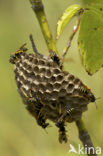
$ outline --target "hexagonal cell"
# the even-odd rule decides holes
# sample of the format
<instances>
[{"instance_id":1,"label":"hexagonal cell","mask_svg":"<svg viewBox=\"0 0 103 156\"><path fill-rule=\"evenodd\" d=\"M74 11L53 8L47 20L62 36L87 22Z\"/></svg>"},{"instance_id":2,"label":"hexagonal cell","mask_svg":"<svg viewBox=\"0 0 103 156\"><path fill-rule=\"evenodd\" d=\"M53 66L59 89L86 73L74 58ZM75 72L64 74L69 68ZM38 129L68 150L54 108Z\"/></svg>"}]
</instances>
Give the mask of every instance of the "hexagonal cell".
<instances>
[{"instance_id":1,"label":"hexagonal cell","mask_svg":"<svg viewBox=\"0 0 103 156\"><path fill-rule=\"evenodd\" d=\"M36 77L35 73L32 71L29 75L30 78L35 79Z\"/></svg>"},{"instance_id":2,"label":"hexagonal cell","mask_svg":"<svg viewBox=\"0 0 103 156\"><path fill-rule=\"evenodd\" d=\"M45 64L45 60L41 59L39 59L38 64L39 65L44 66Z\"/></svg>"},{"instance_id":3,"label":"hexagonal cell","mask_svg":"<svg viewBox=\"0 0 103 156\"><path fill-rule=\"evenodd\" d=\"M55 82L53 86L54 89L58 90L62 87L61 83Z\"/></svg>"},{"instance_id":4,"label":"hexagonal cell","mask_svg":"<svg viewBox=\"0 0 103 156\"><path fill-rule=\"evenodd\" d=\"M68 81L73 81L75 77L71 74L69 75L68 76Z\"/></svg>"},{"instance_id":5,"label":"hexagonal cell","mask_svg":"<svg viewBox=\"0 0 103 156\"><path fill-rule=\"evenodd\" d=\"M27 62L24 61L22 64L23 67L27 68L28 66Z\"/></svg>"},{"instance_id":6,"label":"hexagonal cell","mask_svg":"<svg viewBox=\"0 0 103 156\"><path fill-rule=\"evenodd\" d=\"M39 59L35 58L33 60L33 64L37 65L39 61L37 60Z\"/></svg>"},{"instance_id":7,"label":"hexagonal cell","mask_svg":"<svg viewBox=\"0 0 103 156\"><path fill-rule=\"evenodd\" d=\"M46 99L50 100L51 97L51 93L47 91L46 91L43 96L45 96L45 100Z\"/></svg>"},{"instance_id":8,"label":"hexagonal cell","mask_svg":"<svg viewBox=\"0 0 103 156\"><path fill-rule=\"evenodd\" d=\"M59 96L65 96L67 94L66 89L64 89L62 88L59 92Z\"/></svg>"},{"instance_id":9,"label":"hexagonal cell","mask_svg":"<svg viewBox=\"0 0 103 156\"><path fill-rule=\"evenodd\" d=\"M16 80L17 84L17 85L19 89L22 85L22 83L21 82L17 80L17 82Z\"/></svg>"},{"instance_id":10,"label":"hexagonal cell","mask_svg":"<svg viewBox=\"0 0 103 156\"><path fill-rule=\"evenodd\" d=\"M52 76L49 80L49 82L54 83L56 82L56 77L52 75Z\"/></svg>"},{"instance_id":11,"label":"hexagonal cell","mask_svg":"<svg viewBox=\"0 0 103 156\"><path fill-rule=\"evenodd\" d=\"M19 73L19 71L17 67L14 69L15 76L16 74L16 77Z\"/></svg>"},{"instance_id":12,"label":"hexagonal cell","mask_svg":"<svg viewBox=\"0 0 103 156\"><path fill-rule=\"evenodd\" d=\"M38 86L35 82L34 80L31 84L32 89L37 89Z\"/></svg>"},{"instance_id":13,"label":"hexagonal cell","mask_svg":"<svg viewBox=\"0 0 103 156\"><path fill-rule=\"evenodd\" d=\"M30 72L32 71L32 66L28 64L27 65L26 67L24 66L27 71Z\"/></svg>"},{"instance_id":14,"label":"hexagonal cell","mask_svg":"<svg viewBox=\"0 0 103 156\"><path fill-rule=\"evenodd\" d=\"M33 69L34 72L39 73L39 67L38 66L34 66Z\"/></svg>"},{"instance_id":15,"label":"hexagonal cell","mask_svg":"<svg viewBox=\"0 0 103 156\"><path fill-rule=\"evenodd\" d=\"M26 71L23 67L21 71L23 72L24 76L26 76L27 77L29 73L27 71L27 69Z\"/></svg>"},{"instance_id":16,"label":"hexagonal cell","mask_svg":"<svg viewBox=\"0 0 103 156\"><path fill-rule=\"evenodd\" d=\"M42 79L40 75L38 73L36 76L36 80L39 82L41 82L41 78Z\"/></svg>"},{"instance_id":17,"label":"hexagonal cell","mask_svg":"<svg viewBox=\"0 0 103 156\"><path fill-rule=\"evenodd\" d=\"M53 85L50 83L49 82L46 86L46 87L50 92L53 91Z\"/></svg>"},{"instance_id":18,"label":"hexagonal cell","mask_svg":"<svg viewBox=\"0 0 103 156\"><path fill-rule=\"evenodd\" d=\"M30 87L31 81L30 82L27 78L26 80L23 76L23 80L20 81L22 81L24 85L28 85L28 87Z\"/></svg>"},{"instance_id":19,"label":"hexagonal cell","mask_svg":"<svg viewBox=\"0 0 103 156\"><path fill-rule=\"evenodd\" d=\"M20 61L17 61L16 63L16 67L20 67L20 63L22 67L22 65Z\"/></svg>"},{"instance_id":20,"label":"hexagonal cell","mask_svg":"<svg viewBox=\"0 0 103 156\"><path fill-rule=\"evenodd\" d=\"M66 76L70 75L69 72L65 71L63 71L64 76Z\"/></svg>"},{"instance_id":21,"label":"hexagonal cell","mask_svg":"<svg viewBox=\"0 0 103 156\"><path fill-rule=\"evenodd\" d=\"M21 82L25 82L26 80L23 75L19 75L19 79Z\"/></svg>"},{"instance_id":22,"label":"hexagonal cell","mask_svg":"<svg viewBox=\"0 0 103 156\"><path fill-rule=\"evenodd\" d=\"M72 93L74 88L74 84L73 83L69 83L66 89L69 94L69 92Z\"/></svg>"},{"instance_id":23,"label":"hexagonal cell","mask_svg":"<svg viewBox=\"0 0 103 156\"><path fill-rule=\"evenodd\" d=\"M28 54L30 58L31 57L34 58L36 56L34 54L30 53Z\"/></svg>"},{"instance_id":24,"label":"hexagonal cell","mask_svg":"<svg viewBox=\"0 0 103 156\"><path fill-rule=\"evenodd\" d=\"M61 73L61 70L59 68L55 68L54 70L53 68L53 73L57 75Z\"/></svg>"},{"instance_id":25,"label":"hexagonal cell","mask_svg":"<svg viewBox=\"0 0 103 156\"><path fill-rule=\"evenodd\" d=\"M16 54L17 58L21 60L24 59L25 59L26 53L21 53L23 52Z\"/></svg>"},{"instance_id":26,"label":"hexagonal cell","mask_svg":"<svg viewBox=\"0 0 103 156\"><path fill-rule=\"evenodd\" d=\"M58 68L58 67L57 63L53 61L52 67L54 68Z\"/></svg>"},{"instance_id":27,"label":"hexagonal cell","mask_svg":"<svg viewBox=\"0 0 103 156\"><path fill-rule=\"evenodd\" d=\"M23 58L28 60L29 59L29 55L25 53L25 58Z\"/></svg>"},{"instance_id":28,"label":"hexagonal cell","mask_svg":"<svg viewBox=\"0 0 103 156\"><path fill-rule=\"evenodd\" d=\"M27 77L27 78L32 76L32 74L30 73L33 73L23 68L22 73L23 71L24 76Z\"/></svg>"},{"instance_id":29,"label":"hexagonal cell","mask_svg":"<svg viewBox=\"0 0 103 156\"><path fill-rule=\"evenodd\" d=\"M62 85L63 88L67 87L68 83L68 81L64 80L63 80L61 85Z\"/></svg>"},{"instance_id":30,"label":"hexagonal cell","mask_svg":"<svg viewBox=\"0 0 103 156\"><path fill-rule=\"evenodd\" d=\"M46 73L46 69L44 67L40 67L39 69L40 75L41 73L44 74Z\"/></svg>"},{"instance_id":31,"label":"hexagonal cell","mask_svg":"<svg viewBox=\"0 0 103 156\"><path fill-rule=\"evenodd\" d=\"M63 79L64 78L63 75L59 74L58 76L57 74L56 80L59 82L61 82Z\"/></svg>"},{"instance_id":32,"label":"hexagonal cell","mask_svg":"<svg viewBox=\"0 0 103 156\"><path fill-rule=\"evenodd\" d=\"M79 95L79 91L78 88L74 88L73 94L75 95Z\"/></svg>"},{"instance_id":33,"label":"hexagonal cell","mask_svg":"<svg viewBox=\"0 0 103 156\"><path fill-rule=\"evenodd\" d=\"M18 70L24 73L25 68L21 66L16 68L18 69Z\"/></svg>"},{"instance_id":34,"label":"hexagonal cell","mask_svg":"<svg viewBox=\"0 0 103 156\"><path fill-rule=\"evenodd\" d=\"M53 66L53 62L50 58L50 60L47 60L46 65L48 67L52 67Z\"/></svg>"},{"instance_id":35,"label":"hexagonal cell","mask_svg":"<svg viewBox=\"0 0 103 156\"><path fill-rule=\"evenodd\" d=\"M45 83L48 83L48 77L44 76L42 76L42 80L41 81Z\"/></svg>"},{"instance_id":36,"label":"hexagonal cell","mask_svg":"<svg viewBox=\"0 0 103 156\"><path fill-rule=\"evenodd\" d=\"M28 59L30 63L31 62L33 61L33 56L32 55L30 56L30 54Z\"/></svg>"},{"instance_id":37,"label":"hexagonal cell","mask_svg":"<svg viewBox=\"0 0 103 156\"><path fill-rule=\"evenodd\" d=\"M77 86L80 82L80 79L79 78L75 78L73 82L74 82L75 86L77 83Z\"/></svg>"},{"instance_id":38,"label":"hexagonal cell","mask_svg":"<svg viewBox=\"0 0 103 156\"><path fill-rule=\"evenodd\" d=\"M52 71L51 73L50 69L47 69L46 71L46 75L47 77L51 77L52 75Z\"/></svg>"},{"instance_id":39,"label":"hexagonal cell","mask_svg":"<svg viewBox=\"0 0 103 156\"><path fill-rule=\"evenodd\" d=\"M46 89L45 85L42 83L41 82L38 86L39 90L42 90L44 92Z\"/></svg>"},{"instance_id":40,"label":"hexagonal cell","mask_svg":"<svg viewBox=\"0 0 103 156\"><path fill-rule=\"evenodd\" d=\"M54 90L51 95L51 99L57 99L58 97L58 91L56 90Z\"/></svg>"}]
</instances>

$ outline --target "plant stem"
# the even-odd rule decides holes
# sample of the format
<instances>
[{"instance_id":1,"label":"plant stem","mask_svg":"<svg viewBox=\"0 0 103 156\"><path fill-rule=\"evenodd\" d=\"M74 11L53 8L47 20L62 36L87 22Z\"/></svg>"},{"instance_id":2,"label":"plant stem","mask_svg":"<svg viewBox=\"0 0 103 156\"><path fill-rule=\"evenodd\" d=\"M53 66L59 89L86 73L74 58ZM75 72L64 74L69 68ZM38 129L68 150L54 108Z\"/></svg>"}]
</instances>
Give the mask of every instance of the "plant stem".
<instances>
[{"instance_id":1,"label":"plant stem","mask_svg":"<svg viewBox=\"0 0 103 156\"><path fill-rule=\"evenodd\" d=\"M88 149L87 150L88 156L97 156L97 154L95 152L95 148L94 147L90 136L84 123L83 119L79 119L81 120L76 121L76 123L78 130L79 134L79 138L82 142L84 146L85 149L85 147L89 148L89 147L94 149L92 150L91 148L90 153Z\"/></svg>"},{"instance_id":2,"label":"plant stem","mask_svg":"<svg viewBox=\"0 0 103 156\"><path fill-rule=\"evenodd\" d=\"M64 58L68 51L71 45L71 43L79 27L80 19L80 14L77 19L76 24L73 28L73 31L71 35L67 44L67 45L63 51L63 53L62 57Z\"/></svg>"},{"instance_id":3,"label":"plant stem","mask_svg":"<svg viewBox=\"0 0 103 156\"><path fill-rule=\"evenodd\" d=\"M39 53L34 42L34 40L32 35L31 33L29 37L32 45L33 50L36 55L39 55L43 57L43 55Z\"/></svg>"},{"instance_id":4,"label":"plant stem","mask_svg":"<svg viewBox=\"0 0 103 156\"><path fill-rule=\"evenodd\" d=\"M52 56L53 54L53 53L57 55L58 55L57 49L55 45L55 41L54 41L50 30L48 24L45 13L44 8L44 7L41 0L30 0L30 2L32 6L32 8L35 13L40 25L43 35L47 45L49 51Z\"/></svg>"},{"instance_id":5,"label":"plant stem","mask_svg":"<svg viewBox=\"0 0 103 156\"><path fill-rule=\"evenodd\" d=\"M64 57L65 57L68 51L71 46L71 43L75 35L78 30L81 18L81 16L84 11L83 7L81 10L80 9L77 15L76 14L77 18L76 23L74 27L73 26L73 31L69 38L69 41L67 42L67 46L65 47L63 51L63 55L61 57L62 61L61 62L62 65L64 61Z\"/></svg>"}]
</instances>

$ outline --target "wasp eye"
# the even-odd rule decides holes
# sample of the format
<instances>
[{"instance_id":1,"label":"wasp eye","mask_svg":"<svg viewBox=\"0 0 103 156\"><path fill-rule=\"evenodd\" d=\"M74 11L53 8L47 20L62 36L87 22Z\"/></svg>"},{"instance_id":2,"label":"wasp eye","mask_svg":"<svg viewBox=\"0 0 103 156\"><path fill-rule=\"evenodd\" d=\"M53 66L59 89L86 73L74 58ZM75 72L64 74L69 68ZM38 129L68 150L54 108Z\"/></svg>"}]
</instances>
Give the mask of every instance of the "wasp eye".
<instances>
[{"instance_id":1,"label":"wasp eye","mask_svg":"<svg viewBox=\"0 0 103 156\"><path fill-rule=\"evenodd\" d=\"M10 63L15 64L15 59L16 59L15 55L11 55L9 61Z\"/></svg>"},{"instance_id":2,"label":"wasp eye","mask_svg":"<svg viewBox=\"0 0 103 156\"><path fill-rule=\"evenodd\" d=\"M94 95L90 93L89 95L90 97L91 102L95 102L96 99Z\"/></svg>"},{"instance_id":3,"label":"wasp eye","mask_svg":"<svg viewBox=\"0 0 103 156\"><path fill-rule=\"evenodd\" d=\"M88 94L88 91L86 89L85 94Z\"/></svg>"}]
</instances>

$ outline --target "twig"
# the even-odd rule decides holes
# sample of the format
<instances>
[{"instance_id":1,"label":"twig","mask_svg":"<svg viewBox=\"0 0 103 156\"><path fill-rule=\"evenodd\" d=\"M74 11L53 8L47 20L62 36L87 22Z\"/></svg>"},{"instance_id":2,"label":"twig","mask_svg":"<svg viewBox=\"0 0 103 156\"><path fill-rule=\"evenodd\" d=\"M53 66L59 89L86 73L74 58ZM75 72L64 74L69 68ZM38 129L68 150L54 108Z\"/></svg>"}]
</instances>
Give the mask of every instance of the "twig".
<instances>
[{"instance_id":1,"label":"twig","mask_svg":"<svg viewBox=\"0 0 103 156\"><path fill-rule=\"evenodd\" d=\"M36 54L42 56L43 56L43 55L39 53L34 42L34 40L32 34L30 34L29 38L30 36L30 40L32 45L33 50L35 53Z\"/></svg>"},{"instance_id":2,"label":"twig","mask_svg":"<svg viewBox=\"0 0 103 156\"><path fill-rule=\"evenodd\" d=\"M91 138L89 134L83 121L83 119L79 119L81 120L76 121L76 124L78 128L79 136L79 137L82 142L84 146L84 148L87 147L87 150L88 156L97 156L96 152L95 154L95 149L92 142ZM90 150L90 154L88 150L89 147L94 149L94 151L92 150Z\"/></svg>"},{"instance_id":3,"label":"twig","mask_svg":"<svg viewBox=\"0 0 103 156\"><path fill-rule=\"evenodd\" d=\"M55 45L55 41L54 41L50 30L48 24L45 13L44 8L44 7L41 0L29 0L32 6L32 8L35 13L40 25L43 35L47 45L49 51L51 55L55 54L58 55L57 49Z\"/></svg>"},{"instance_id":4,"label":"twig","mask_svg":"<svg viewBox=\"0 0 103 156\"><path fill-rule=\"evenodd\" d=\"M71 46L71 43L79 27L80 21L81 17L80 19L81 15L80 13L77 18L76 24L73 28L73 31L70 37L69 36L69 41L67 42L67 46L65 47L63 51L63 55L61 57L61 66L63 66L64 60L65 57L68 51Z\"/></svg>"},{"instance_id":5,"label":"twig","mask_svg":"<svg viewBox=\"0 0 103 156\"><path fill-rule=\"evenodd\" d=\"M78 15L78 20L77 18L76 24L73 28L73 31L70 37L66 47L63 51L63 53L62 57L66 57L65 56L67 53L71 45L71 43L79 27L80 21L80 15Z\"/></svg>"}]
</instances>

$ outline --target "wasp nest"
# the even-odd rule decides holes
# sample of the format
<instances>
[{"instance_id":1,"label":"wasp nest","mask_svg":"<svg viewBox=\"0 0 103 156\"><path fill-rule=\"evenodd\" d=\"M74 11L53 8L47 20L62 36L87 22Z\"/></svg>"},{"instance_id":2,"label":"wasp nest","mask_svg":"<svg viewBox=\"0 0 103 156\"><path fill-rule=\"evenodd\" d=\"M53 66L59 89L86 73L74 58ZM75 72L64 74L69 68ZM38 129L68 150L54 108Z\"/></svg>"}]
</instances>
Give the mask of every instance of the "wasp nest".
<instances>
[{"instance_id":1,"label":"wasp nest","mask_svg":"<svg viewBox=\"0 0 103 156\"><path fill-rule=\"evenodd\" d=\"M58 64L55 62L49 57L45 57L41 55L28 54L24 51L20 51L11 56L10 61L11 63L15 65L15 70L14 68L16 83L17 83L18 91L22 97L23 101L26 105L26 107L31 114L35 117L38 124L44 128L45 128L50 124L45 122L48 119L53 121L59 129L60 134L59 136L59 140L60 142L65 141L66 143L67 139L65 132L65 122L70 122L75 121L81 118L82 113L87 110L87 107L88 103L96 101L94 96L88 88L82 82L82 81L73 75L67 72L61 70Z\"/></svg>"}]
</instances>

